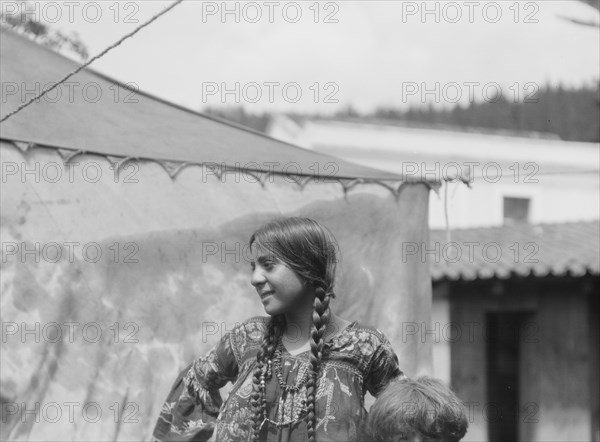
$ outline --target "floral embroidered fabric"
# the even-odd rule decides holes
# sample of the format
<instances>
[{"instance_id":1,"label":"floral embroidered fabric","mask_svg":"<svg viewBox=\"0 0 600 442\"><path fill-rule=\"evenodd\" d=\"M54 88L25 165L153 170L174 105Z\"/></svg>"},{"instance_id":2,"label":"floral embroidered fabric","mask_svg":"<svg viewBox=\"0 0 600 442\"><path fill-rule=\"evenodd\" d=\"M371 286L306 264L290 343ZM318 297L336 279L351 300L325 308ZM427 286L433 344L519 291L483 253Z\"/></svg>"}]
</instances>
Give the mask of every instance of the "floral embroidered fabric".
<instances>
[{"instance_id":1,"label":"floral embroidered fabric","mask_svg":"<svg viewBox=\"0 0 600 442\"><path fill-rule=\"evenodd\" d=\"M210 439L221 442L251 441L253 417L251 402L256 357L270 318L258 317L246 321L224 336L208 354L195 360L179 375L164 404L154 431L154 440L203 441ZM322 362L318 377L315 405L317 417L316 438L318 442L333 441L353 442L362 440L361 425L365 417L364 396L367 391L376 397L391 380L404 376L398 365L398 359L386 337L377 329L363 326L355 321L326 343ZM276 422L297 421L281 428L267 421L261 426L260 441L306 442L308 436L305 416L306 386L284 395L274 374L266 383L267 414L269 419ZM309 368L309 351L293 356L281 345L281 374L286 385L295 385ZM218 390L229 382L235 384L224 404Z\"/></svg>"}]
</instances>

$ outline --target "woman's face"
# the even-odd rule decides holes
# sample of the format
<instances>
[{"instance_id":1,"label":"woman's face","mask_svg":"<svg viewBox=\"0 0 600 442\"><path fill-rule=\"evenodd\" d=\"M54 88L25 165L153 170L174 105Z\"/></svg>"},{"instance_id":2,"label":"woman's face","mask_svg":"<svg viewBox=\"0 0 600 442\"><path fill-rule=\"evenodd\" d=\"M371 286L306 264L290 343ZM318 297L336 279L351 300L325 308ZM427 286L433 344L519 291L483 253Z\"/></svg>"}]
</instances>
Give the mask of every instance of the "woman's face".
<instances>
[{"instance_id":1,"label":"woman's face","mask_svg":"<svg viewBox=\"0 0 600 442\"><path fill-rule=\"evenodd\" d=\"M271 253L259 247L253 247L257 257L256 260L251 262L252 275L251 278L251 283L257 291L265 309L266 313L272 316L297 311L299 307L309 303L312 305L312 299L310 299L308 287L298 275L284 263L278 259Z\"/></svg>"}]
</instances>

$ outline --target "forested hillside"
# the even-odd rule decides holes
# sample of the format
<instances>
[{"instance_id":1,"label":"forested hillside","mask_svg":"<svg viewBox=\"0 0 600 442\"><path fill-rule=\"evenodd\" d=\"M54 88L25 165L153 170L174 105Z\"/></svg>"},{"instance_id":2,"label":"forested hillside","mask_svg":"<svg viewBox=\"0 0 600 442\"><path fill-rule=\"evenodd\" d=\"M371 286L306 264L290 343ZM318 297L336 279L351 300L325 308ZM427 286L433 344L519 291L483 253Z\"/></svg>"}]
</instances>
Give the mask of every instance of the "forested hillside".
<instances>
[{"instance_id":1,"label":"forested hillside","mask_svg":"<svg viewBox=\"0 0 600 442\"><path fill-rule=\"evenodd\" d=\"M545 86L526 97L522 97L518 100L507 91L496 100L471 103L468 107L457 105L451 108L442 108L430 106L415 106L407 110L388 108L380 108L371 113L360 114L351 107L337 113L333 118L351 118L387 120L391 122L402 122L450 126L467 129L480 128L515 131L525 134L533 132L553 134L564 140L591 142L600 142L600 87L596 81L595 84L577 88L555 87ZM234 108L205 108L204 112L247 126L259 131L265 131L269 120L269 113L254 114L241 107ZM333 117L314 114L293 114L297 118L331 118Z\"/></svg>"}]
</instances>

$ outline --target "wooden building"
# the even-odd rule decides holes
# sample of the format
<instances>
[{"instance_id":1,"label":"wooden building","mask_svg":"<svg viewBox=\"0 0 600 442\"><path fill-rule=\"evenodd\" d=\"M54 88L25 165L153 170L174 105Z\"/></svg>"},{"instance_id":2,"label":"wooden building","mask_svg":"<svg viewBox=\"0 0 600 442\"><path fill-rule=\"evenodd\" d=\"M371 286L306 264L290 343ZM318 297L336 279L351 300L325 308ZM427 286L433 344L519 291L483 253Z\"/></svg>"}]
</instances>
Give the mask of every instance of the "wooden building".
<instances>
[{"instance_id":1,"label":"wooden building","mask_svg":"<svg viewBox=\"0 0 600 442\"><path fill-rule=\"evenodd\" d=\"M558 224L516 224L496 227L453 230L449 242L445 231L434 230L424 257L432 264L433 304L432 324L425 337L434 340L434 363L436 375L447 379L468 408L470 425L465 441L599 441L599 353L598 296L600 283L599 272L599 222L595 221Z\"/></svg>"}]
</instances>

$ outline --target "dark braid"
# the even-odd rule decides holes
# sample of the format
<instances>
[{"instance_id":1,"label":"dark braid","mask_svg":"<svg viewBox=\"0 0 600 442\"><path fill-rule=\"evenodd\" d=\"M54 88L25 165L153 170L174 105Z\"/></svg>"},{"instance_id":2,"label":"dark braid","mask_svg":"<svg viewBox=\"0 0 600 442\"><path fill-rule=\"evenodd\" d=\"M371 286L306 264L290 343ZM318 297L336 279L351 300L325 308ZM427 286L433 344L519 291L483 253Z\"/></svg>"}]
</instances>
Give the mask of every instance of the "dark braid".
<instances>
[{"instance_id":1,"label":"dark braid","mask_svg":"<svg viewBox=\"0 0 600 442\"><path fill-rule=\"evenodd\" d=\"M316 431L317 419L315 406L317 385L317 379L322 359L324 343L324 334L328 323L330 319L329 301L333 296L333 292L327 292L319 286L315 291L314 307L312 317L311 338L310 342L311 352L310 356L311 372L308 379L307 386L307 398L308 420L307 425L309 442L316 442Z\"/></svg>"},{"instance_id":2,"label":"dark braid","mask_svg":"<svg viewBox=\"0 0 600 442\"><path fill-rule=\"evenodd\" d=\"M253 431L253 439L255 442L259 441L260 428L263 417L263 410L266 410L266 396L262 393L261 386L261 377L264 376L264 368L267 361L273 358L276 349L277 341L283 330L284 316L280 315L271 317L260 348L257 354L257 364L253 374L253 392L251 398L251 404L253 408L253 423L252 427Z\"/></svg>"}]
</instances>

